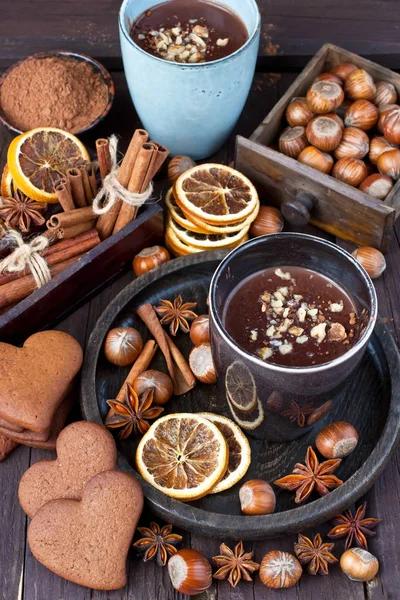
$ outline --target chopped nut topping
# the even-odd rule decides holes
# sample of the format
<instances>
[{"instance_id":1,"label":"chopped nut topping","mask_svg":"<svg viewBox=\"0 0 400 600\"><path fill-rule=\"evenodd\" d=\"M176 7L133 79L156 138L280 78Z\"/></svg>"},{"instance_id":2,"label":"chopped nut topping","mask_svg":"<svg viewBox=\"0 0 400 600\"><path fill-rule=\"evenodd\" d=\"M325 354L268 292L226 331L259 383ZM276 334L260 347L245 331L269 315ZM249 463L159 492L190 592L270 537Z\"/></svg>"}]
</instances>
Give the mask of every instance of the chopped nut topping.
<instances>
[{"instance_id":1,"label":"chopped nut topping","mask_svg":"<svg viewBox=\"0 0 400 600\"><path fill-rule=\"evenodd\" d=\"M290 334L295 336L296 337L301 336L305 329L298 327L294 326L296 327L291 327L288 331Z\"/></svg>"},{"instance_id":2,"label":"chopped nut topping","mask_svg":"<svg viewBox=\"0 0 400 600\"><path fill-rule=\"evenodd\" d=\"M275 270L275 275L276 275L282 279L289 280L291 279L291 274L288 272L283 272L282 269L279 268Z\"/></svg>"},{"instance_id":3,"label":"chopped nut topping","mask_svg":"<svg viewBox=\"0 0 400 600\"><path fill-rule=\"evenodd\" d=\"M191 63L195 63L202 62L204 61L204 57L200 53L196 51L196 52L190 55L188 62Z\"/></svg>"},{"instance_id":4,"label":"chopped nut topping","mask_svg":"<svg viewBox=\"0 0 400 600\"><path fill-rule=\"evenodd\" d=\"M350 315L349 324L351 325L355 325L357 323L357 319L355 313L351 312Z\"/></svg>"},{"instance_id":5,"label":"chopped nut topping","mask_svg":"<svg viewBox=\"0 0 400 600\"><path fill-rule=\"evenodd\" d=\"M229 40L229 38L222 39L220 38L216 41L217 46L224 47L228 44Z\"/></svg>"},{"instance_id":6,"label":"chopped nut topping","mask_svg":"<svg viewBox=\"0 0 400 600\"><path fill-rule=\"evenodd\" d=\"M209 32L207 27L206 26L196 25L193 29L193 33L201 38L208 38L209 36Z\"/></svg>"},{"instance_id":7,"label":"chopped nut topping","mask_svg":"<svg viewBox=\"0 0 400 600\"><path fill-rule=\"evenodd\" d=\"M342 300L338 303L332 303L330 306L330 311L333 312L341 312L343 309L344 305Z\"/></svg>"},{"instance_id":8,"label":"chopped nut topping","mask_svg":"<svg viewBox=\"0 0 400 600\"><path fill-rule=\"evenodd\" d=\"M278 289L275 293L274 291L274 298L282 301L283 303L285 299L285 297Z\"/></svg>"},{"instance_id":9,"label":"chopped nut topping","mask_svg":"<svg viewBox=\"0 0 400 600\"><path fill-rule=\"evenodd\" d=\"M305 308L303 306L298 309L296 314L298 319L300 322L304 322L306 317L307 312Z\"/></svg>"},{"instance_id":10,"label":"chopped nut topping","mask_svg":"<svg viewBox=\"0 0 400 600\"><path fill-rule=\"evenodd\" d=\"M287 272L282 268L273 269L264 284L266 288L258 298L260 305L260 320L252 327L258 327L258 337L253 337L250 331L250 341L258 340L258 347L264 346L270 350L262 350L263 356L273 355L272 361L281 364L292 364L292 357L284 360L277 357L292 353L294 364L296 364L296 356L304 354L306 364L319 364L322 356L330 355L334 358L343 352L334 342L352 341L359 332L357 313L349 313L345 297L341 298L340 294L326 291L325 283L321 282L321 293L315 281L309 284L303 281L298 285L297 271L287 267ZM355 324L352 328L347 326L348 319ZM290 283L279 284L280 279L284 279ZM307 345L302 350L294 344ZM335 302L329 298L329 293L334 296ZM333 320L331 315L341 312ZM295 295L295 291L301 291Z\"/></svg>"},{"instance_id":11,"label":"chopped nut topping","mask_svg":"<svg viewBox=\"0 0 400 600\"><path fill-rule=\"evenodd\" d=\"M268 347L265 347L258 350L257 354L262 360L266 360L270 358L273 354L273 349Z\"/></svg>"},{"instance_id":12,"label":"chopped nut topping","mask_svg":"<svg viewBox=\"0 0 400 600\"><path fill-rule=\"evenodd\" d=\"M330 328L328 332L328 340L333 341L343 341L347 336L346 331L344 326L339 323L333 323Z\"/></svg>"},{"instance_id":13,"label":"chopped nut topping","mask_svg":"<svg viewBox=\"0 0 400 600\"><path fill-rule=\"evenodd\" d=\"M271 306L274 308L280 308L284 305L283 304L282 300L277 300L273 298L271 300Z\"/></svg>"},{"instance_id":14,"label":"chopped nut topping","mask_svg":"<svg viewBox=\"0 0 400 600\"><path fill-rule=\"evenodd\" d=\"M251 341L256 341L258 337L258 331L256 330L251 330L250 333L249 337Z\"/></svg>"},{"instance_id":15,"label":"chopped nut topping","mask_svg":"<svg viewBox=\"0 0 400 600\"><path fill-rule=\"evenodd\" d=\"M191 33L189 37L195 44L203 48L207 47L206 46L206 44L203 39L194 33Z\"/></svg>"},{"instance_id":16,"label":"chopped nut topping","mask_svg":"<svg viewBox=\"0 0 400 600\"><path fill-rule=\"evenodd\" d=\"M312 328L310 333L311 337L316 338L318 342L318 343L322 343L326 336L326 329L327 323L320 323Z\"/></svg>"},{"instance_id":17,"label":"chopped nut topping","mask_svg":"<svg viewBox=\"0 0 400 600\"><path fill-rule=\"evenodd\" d=\"M282 334L282 332L286 332L290 326L293 322L293 320L286 318L283 323L283 324L280 325L279 330Z\"/></svg>"},{"instance_id":18,"label":"chopped nut topping","mask_svg":"<svg viewBox=\"0 0 400 600\"><path fill-rule=\"evenodd\" d=\"M283 355L289 354L293 349L293 345L289 342L285 341L279 348L279 352Z\"/></svg>"}]
</instances>

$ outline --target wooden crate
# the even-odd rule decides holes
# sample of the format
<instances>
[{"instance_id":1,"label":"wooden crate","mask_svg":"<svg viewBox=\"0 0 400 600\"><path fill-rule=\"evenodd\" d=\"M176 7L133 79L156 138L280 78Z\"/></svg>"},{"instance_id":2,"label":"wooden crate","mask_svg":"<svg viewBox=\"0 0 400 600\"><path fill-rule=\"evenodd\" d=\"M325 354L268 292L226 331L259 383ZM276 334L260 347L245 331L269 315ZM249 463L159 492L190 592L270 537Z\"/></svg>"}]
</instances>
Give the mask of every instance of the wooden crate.
<instances>
[{"instance_id":1,"label":"wooden crate","mask_svg":"<svg viewBox=\"0 0 400 600\"><path fill-rule=\"evenodd\" d=\"M237 168L249 177L258 187L269 203L281 206L285 203L285 207L293 216L293 222L304 223L309 219L311 223L341 238L363 246L373 246L384 252L388 252L394 222L400 212L400 180L396 183L391 192L384 201L377 200L361 191L307 166L267 146L274 143L285 126L284 117L286 108L293 97L300 96L304 97L315 78L321 73L330 70L340 63L351 62L364 69L376 80L385 80L393 83L400 97L400 75L366 59L331 44L325 44L309 63L249 139L237 136L235 164Z\"/></svg>"},{"instance_id":2,"label":"wooden crate","mask_svg":"<svg viewBox=\"0 0 400 600\"><path fill-rule=\"evenodd\" d=\"M42 287L0 315L0 341L4 342L17 343L38 330L51 327L88 299L113 279L116 275L129 266L134 256L144 247L154 245L163 239L163 209L159 203L144 207L138 218L88 252Z\"/></svg>"}]
</instances>

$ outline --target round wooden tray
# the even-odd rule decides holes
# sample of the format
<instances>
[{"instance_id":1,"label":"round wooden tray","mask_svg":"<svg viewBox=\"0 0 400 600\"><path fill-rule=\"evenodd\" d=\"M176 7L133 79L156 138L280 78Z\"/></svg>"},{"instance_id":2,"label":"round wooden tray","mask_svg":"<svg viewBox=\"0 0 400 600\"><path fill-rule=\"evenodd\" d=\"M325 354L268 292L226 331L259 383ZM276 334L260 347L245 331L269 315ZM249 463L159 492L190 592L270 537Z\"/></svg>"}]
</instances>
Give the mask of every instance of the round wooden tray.
<instances>
[{"instance_id":1,"label":"round wooden tray","mask_svg":"<svg viewBox=\"0 0 400 600\"><path fill-rule=\"evenodd\" d=\"M321 499L315 494L305 505L295 506L293 493L277 490L277 505L275 514L254 517L241 515L238 494L240 483L225 492L186 504L166 496L142 480L133 467L137 440L118 441L119 455L118 467L132 473L141 480L145 496L155 514L173 524L195 532L222 538L252 540L298 532L326 521L353 503L366 492L383 469L395 444L400 429L400 361L396 345L384 324L378 322L362 364L347 388L330 413L318 422L313 430L293 442L271 444L249 437L252 450L252 463L244 480L261 478L270 482L291 472L295 462L304 462L307 447L314 444L316 433L331 421L344 420L351 422L359 431L359 444L350 456L344 459L336 473L345 483ZM198 301L197 312L202 315L207 312L206 299L212 274L226 253L221 250L188 256L171 261L128 285L114 300L99 319L89 341L83 369L81 393L81 408L86 419L101 423L108 410L106 400L116 396L128 370L114 366L107 362L102 351L105 335L114 326L131 326L140 330L146 340L148 336L145 327L136 315L136 308L145 302L157 304L159 299L172 299L181 294L185 301ZM166 412L218 412L218 387L198 384L191 392L168 403ZM191 346L189 337L182 333L177 335L177 344L187 357ZM160 351L152 364L152 368L165 369Z\"/></svg>"}]
</instances>

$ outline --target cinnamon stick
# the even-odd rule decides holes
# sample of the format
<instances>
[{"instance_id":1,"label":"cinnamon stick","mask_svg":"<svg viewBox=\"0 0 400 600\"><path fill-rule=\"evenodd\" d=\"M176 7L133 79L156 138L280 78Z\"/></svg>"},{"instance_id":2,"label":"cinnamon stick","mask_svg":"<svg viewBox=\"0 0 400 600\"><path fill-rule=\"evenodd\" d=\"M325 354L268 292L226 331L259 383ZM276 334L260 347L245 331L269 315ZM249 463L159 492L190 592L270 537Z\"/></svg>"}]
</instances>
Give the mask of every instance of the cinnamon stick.
<instances>
[{"instance_id":1,"label":"cinnamon stick","mask_svg":"<svg viewBox=\"0 0 400 600\"><path fill-rule=\"evenodd\" d=\"M82 179L82 172L77 168L68 169L67 173L71 188L71 192L74 203L78 208L86 206L86 199Z\"/></svg>"},{"instance_id":2,"label":"cinnamon stick","mask_svg":"<svg viewBox=\"0 0 400 600\"><path fill-rule=\"evenodd\" d=\"M147 181L144 182L143 187L143 192L147 187L147 186L151 180L155 177L160 170L165 161L169 155L169 150L165 147L159 144L155 144L157 152L153 156L153 158L149 170ZM136 219L139 207L134 207L133 216L131 220Z\"/></svg>"},{"instance_id":3,"label":"cinnamon stick","mask_svg":"<svg viewBox=\"0 0 400 600\"><path fill-rule=\"evenodd\" d=\"M91 189L93 198L97 195L98 189L95 172L95 169L92 163L88 163L86 166L86 169Z\"/></svg>"},{"instance_id":4,"label":"cinnamon stick","mask_svg":"<svg viewBox=\"0 0 400 600\"><path fill-rule=\"evenodd\" d=\"M118 181L127 189L136 160L140 149L143 143L147 142L149 136L146 130L138 129L134 133L126 153L119 169L117 176ZM96 227L102 240L108 238L112 233L121 208L122 202L118 198L111 210L98 218Z\"/></svg>"},{"instance_id":5,"label":"cinnamon stick","mask_svg":"<svg viewBox=\"0 0 400 600\"><path fill-rule=\"evenodd\" d=\"M85 195L86 205L90 205L93 199L93 195L87 171L87 168L88 162L85 162L79 166L80 170L82 174L82 181Z\"/></svg>"},{"instance_id":6,"label":"cinnamon stick","mask_svg":"<svg viewBox=\"0 0 400 600\"><path fill-rule=\"evenodd\" d=\"M166 361L167 367L174 385L174 395L182 395L186 393L195 386L196 380L187 362L179 350L172 341L162 327L158 319L156 312L151 304L149 303L140 306L137 310L138 316L143 320L162 351Z\"/></svg>"},{"instance_id":7,"label":"cinnamon stick","mask_svg":"<svg viewBox=\"0 0 400 600\"><path fill-rule=\"evenodd\" d=\"M144 345L140 354L131 368L116 397L116 400L120 402L124 402L126 389L127 384L133 385L134 382L140 374L147 370L157 351L158 347L154 340L148 340ZM110 408L107 415L107 418L116 412Z\"/></svg>"},{"instance_id":8,"label":"cinnamon stick","mask_svg":"<svg viewBox=\"0 0 400 600\"><path fill-rule=\"evenodd\" d=\"M89 221L93 221L95 217L91 206L86 206L66 213L58 213L50 217L46 224L48 229L62 227L67 227Z\"/></svg>"},{"instance_id":9,"label":"cinnamon stick","mask_svg":"<svg viewBox=\"0 0 400 600\"><path fill-rule=\"evenodd\" d=\"M58 264L70 259L78 255L81 255L99 244L100 240L95 229L92 229L91 232L87 232L74 238L57 243L43 251L42 256L46 258L46 262L50 266ZM0 275L0 286L12 282L30 275L30 271L28 268L22 271L10 273L5 273Z\"/></svg>"},{"instance_id":10,"label":"cinnamon stick","mask_svg":"<svg viewBox=\"0 0 400 600\"><path fill-rule=\"evenodd\" d=\"M55 192L58 200L62 207L64 211L72 211L75 207L71 194L68 189L66 185L59 182L55 188Z\"/></svg>"},{"instance_id":11,"label":"cinnamon stick","mask_svg":"<svg viewBox=\"0 0 400 600\"><path fill-rule=\"evenodd\" d=\"M154 164L154 156L158 153L155 145L151 143L146 143L141 146L138 154L131 177L128 184L128 191L136 193L140 193L144 192L147 186L144 187L145 182L150 181L149 174L151 177L150 167L153 162ZM113 232L116 233L119 231L132 220L135 214L135 207L125 203L123 203L120 209Z\"/></svg>"},{"instance_id":12,"label":"cinnamon stick","mask_svg":"<svg viewBox=\"0 0 400 600\"><path fill-rule=\"evenodd\" d=\"M36 290L36 283L33 275L29 275L0 286L0 308L3 308L20 301ZM57 264L51 267L50 270L52 277L54 277L78 260L83 255L81 254Z\"/></svg>"},{"instance_id":13,"label":"cinnamon stick","mask_svg":"<svg viewBox=\"0 0 400 600\"><path fill-rule=\"evenodd\" d=\"M104 180L106 176L110 173L111 169L111 164L112 164L110 152L109 147L109 140L105 138L101 138L96 140L96 149L99 165L101 179Z\"/></svg>"},{"instance_id":14,"label":"cinnamon stick","mask_svg":"<svg viewBox=\"0 0 400 600\"><path fill-rule=\"evenodd\" d=\"M80 223L67 227L61 227L54 230L57 232L57 238L61 240L68 240L77 236L82 233L90 231L95 231L95 221L86 221L88 222Z\"/></svg>"},{"instance_id":15,"label":"cinnamon stick","mask_svg":"<svg viewBox=\"0 0 400 600\"><path fill-rule=\"evenodd\" d=\"M149 138L149 135L147 131L143 129L137 129L134 133L126 153L120 167L118 174L118 180L123 186L127 188L132 175L133 169L140 149L143 143L147 142Z\"/></svg>"},{"instance_id":16,"label":"cinnamon stick","mask_svg":"<svg viewBox=\"0 0 400 600\"><path fill-rule=\"evenodd\" d=\"M69 180L67 176L64 176L58 180L58 184L65 185L69 193L70 195L71 193L71 189Z\"/></svg>"},{"instance_id":17,"label":"cinnamon stick","mask_svg":"<svg viewBox=\"0 0 400 600\"><path fill-rule=\"evenodd\" d=\"M153 174L153 178L159 172L169 155L169 149L161 145L158 145L158 149L154 172Z\"/></svg>"}]
</instances>

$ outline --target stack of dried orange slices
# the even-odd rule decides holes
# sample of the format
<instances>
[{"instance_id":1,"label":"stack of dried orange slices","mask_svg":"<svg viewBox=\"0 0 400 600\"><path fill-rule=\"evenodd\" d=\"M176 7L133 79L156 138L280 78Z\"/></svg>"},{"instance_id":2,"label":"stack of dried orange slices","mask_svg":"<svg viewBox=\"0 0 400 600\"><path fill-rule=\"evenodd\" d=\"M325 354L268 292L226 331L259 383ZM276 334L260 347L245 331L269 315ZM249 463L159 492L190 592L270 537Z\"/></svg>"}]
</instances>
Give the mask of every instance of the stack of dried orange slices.
<instances>
[{"instance_id":1,"label":"stack of dried orange slices","mask_svg":"<svg viewBox=\"0 0 400 600\"><path fill-rule=\"evenodd\" d=\"M192 168L180 175L166 197L167 215L165 244L174 255L181 256L207 250L236 247L248 239L248 230L258 214L260 204L256 189L246 177L236 170L225 165L213 164L203 164Z\"/></svg>"},{"instance_id":2,"label":"stack of dried orange slices","mask_svg":"<svg viewBox=\"0 0 400 600\"><path fill-rule=\"evenodd\" d=\"M251 452L248 440L239 427L231 420L223 416L210 413L181 413L168 415L156 420L142 438L136 451L136 464L138 472L150 484L167 495L182 501L192 501L210 494L218 493L232 487L246 474L251 462Z\"/></svg>"}]
</instances>

